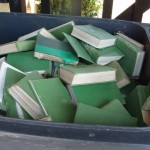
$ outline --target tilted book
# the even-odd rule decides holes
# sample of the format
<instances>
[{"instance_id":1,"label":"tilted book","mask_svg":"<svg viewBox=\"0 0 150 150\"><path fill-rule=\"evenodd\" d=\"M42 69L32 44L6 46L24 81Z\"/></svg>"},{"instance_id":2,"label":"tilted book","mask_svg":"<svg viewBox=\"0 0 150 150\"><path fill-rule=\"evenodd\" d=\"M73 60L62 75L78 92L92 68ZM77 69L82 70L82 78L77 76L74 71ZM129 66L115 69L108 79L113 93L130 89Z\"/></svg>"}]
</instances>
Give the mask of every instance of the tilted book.
<instances>
[{"instance_id":1,"label":"tilted book","mask_svg":"<svg viewBox=\"0 0 150 150\"><path fill-rule=\"evenodd\" d=\"M34 51L30 51L28 52L22 52L10 54L7 55L7 63L24 72L29 73L35 70L41 73L49 72L50 61L46 60L44 60L40 59L40 60L34 57Z\"/></svg>"},{"instance_id":2,"label":"tilted book","mask_svg":"<svg viewBox=\"0 0 150 150\"><path fill-rule=\"evenodd\" d=\"M78 105L74 121L74 123L82 124L86 124L103 125L120 126L136 126L137 122L137 119L133 117L124 115L119 113L113 112L105 109L104 111L103 108L98 108L91 106L85 104L79 103L79 105Z\"/></svg>"},{"instance_id":3,"label":"tilted book","mask_svg":"<svg viewBox=\"0 0 150 150\"><path fill-rule=\"evenodd\" d=\"M3 91L5 83L6 73L7 68L10 68L16 71L26 75L25 73L14 67L10 65L5 62L2 62L0 69L0 105L1 105L3 97Z\"/></svg>"},{"instance_id":4,"label":"tilted book","mask_svg":"<svg viewBox=\"0 0 150 150\"><path fill-rule=\"evenodd\" d=\"M61 33L64 32L68 34L71 34L73 27L74 23L75 22L72 21L68 22L53 28L48 30L49 33L52 33L52 35L55 35L53 36L60 40L63 40L64 39L64 35ZM46 28L42 28L40 29L39 29L28 34L22 36L18 38L18 41L22 41L26 40L33 39L35 40L38 34L42 29L44 33L44 31L43 29L44 29Z\"/></svg>"},{"instance_id":5,"label":"tilted book","mask_svg":"<svg viewBox=\"0 0 150 150\"><path fill-rule=\"evenodd\" d=\"M102 48L114 45L116 38L112 35L104 30L91 25L75 25L73 26L73 30L71 34L71 35L83 41L96 48Z\"/></svg>"},{"instance_id":6,"label":"tilted book","mask_svg":"<svg viewBox=\"0 0 150 150\"><path fill-rule=\"evenodd\" d=\"M121 93L117 86L115 82L107 82L103 83L90 84L80 85L67 85L68 90L72 98L72 100L74 103L74 104L78 105L78 103L82 103L93 106L98 107L100 107L109 102L113 100L113 99L117 99L123 104L125 104L125 101L121 94Z\"/></svg>"},{"instance_id":7,"label":"tilted book","mask_svg":"<svg viewBox=\"0 0 150 150\"><path fill-rule=\"evenodd\" d=\"M16 41L0 45L0 55L3 55L11 53L19 52L23 51L27 51L34 50L35 44L35 40L30 40L26 41Z\"/></svg>"},{"instance_id":8,"label":"tilted book","mask_svg":"<svg viewBox=\"0 0 150 150\"><path fill-rule=\"evenodd\" d=\"M3 94L2 107L5 108L7 113L6 114L7 117L17 118L24 119L32 119L30 115L18 104L8 92L7 89L20 80L25 77L25 75L21 73L10 68L7 68L5 81L5 85L3 90Z\"/></svg>"},{"instance_id":9,"label":"tilted book","mask_svg":"<svg viewBox=\"0 0 150 150\"><path fill-rule=\"evenodd\" d=\"M60 70L59 75L61 79L67 83L72 85L87 84L99 83L106 82L115 81L116 79L116 70L113 68L112 68L106 66L102 66L94 64L90 65L79 65L75 66L69 65L64 65L60 66Z\"/></svg>"},{"instance_id":10,"label":"tilted book","mask_svg":"<svg viewBox=\"0 0 150 150\"><path fill-rule=\"evenodd\" d=\"M65 42L59 41L55 39L45 37L39 33L37 37L37 39L36 43L34 56L40 59L44 59L54 61L68 64L72 64L76 65L78 62L78 58L75 53L73 49L70 45L70 44Z\"/></svg>"},{"instance_id":11,"label":"tilted book","mask_svg":"<svg viewBox=\"0 0 150 150\"><path fill-rule=\"evenodd\" d=\"M70 44L76 53L79 58L86 60L86 61L91 63L95 63L91 57L88 53L84 46L75 38L65 33L64 32L64 36L65 36L67 40Z\"/></svg>"},{"instance_id":12,"label":"tilted book","mask_svg":"<svg viewBox=\"0 0 150 150\"><path fill-rule=\"evenodd\" d=\"M142 49L144 49L144 45L140 43L137 41L136 41L133 39L129 37L124 34L117 32L117 36L118 35L122 37L136 46Z\"/></svg>"},{"instance_id":13,"label":"tilted book","mask_svg":"<svg viewBox=\"0 0 150 150\"><path fill-rule=\"evenodd\" d=\"M95 48L92 46L86 43L82 42L81 42L82 44L86 49L89 54L96 63L101 65L105 65L113 61L116 61L122 59L123 56L124 58L124 54L115 46L112 46L100 49Z\"/></svg>"},{"instance_id":14,"label":"tilted book","mask_svg":"<svg viewBox=\"0 0 150 150\"><path fill-rule=\"evenodd\" d=\"M28 112L33 119L37 120L44 119L44 117L46 121L49 120L42 110L35 95L34 96L34 92L33 92L31 87L29 83L29 80L43 79L43 77L36 71L33 72L25 77L15 84L9 88L8 89L9 94L19 103L22 107L23 108Z\"/></svg>"},{"instance_id":15,"label":"tilted book","mask_svg":"<svg viewBox=\"0 0 150 150\"><path fill-rule=\"evenodd\" d=\"M126 101L126 107L129 112L133 117L137 117L138 119L138 126L143 126L145 125L143 120L142 113L141 111L143 106L150 94L150 86L139 85L137 86L136 87L132 92L131 90L131 93L127 96Z\"/></svg>"},{"instance_id":16,"label":"tilted book","mask_svg":"<svg viewBox=\"0 0 150 150\"><path fill-rule=\"evenodd\" d=\"M72 29L73 31L73 26L75 25L74 21L69 21L71 22L68 22L53 28L47 31L49 32L57 38L57 39L62 41L62 39L63 41L65 37L63 33L65 33L69 35L71 35Z\"/></svg>"},{"instance_id":17,"label":"tilted book","mask_svg":"<svg viewBox=\"0 0 150 150\"><path fill-rule=\"evenodd\" d=\"M122 58L119 62L122 67L129 75L130 76L139 76L139 75L141 71L144 58L145 52L143 50L132 43L124 38L118 35L116 35L117 40L116 41L116 47L120 49L120 52L121 50L123 54L124 52L125 57Z\"/></svg>"},{"instance_id":18,"label":"tilted book","mask_svg":"<svg viewBox=\"0 0 150 150\"><path fill-rule=\"evenodd\" d=\"M106 65L109 67L115 68L116 70L117 85L119 88L123 88L124 87L130 83L130 81L127 75L120 65L117 61L114 61Z\"/></svg>"},{"instance_id":19,"label":"tilted book","mask_svg":"<svg viewBox=\"0 0 150 150\"><path fill-rule=\"evenodd\" d=\"M76 109L72 102L70 97L66 89L58 78L53 78L49 79L31 80L29 81L32 88L36 97L37 98L42 109L49 118L51 118L52 121L59 122L73 122L73 121L75 114Z\"/></svg>"}]
</instances>

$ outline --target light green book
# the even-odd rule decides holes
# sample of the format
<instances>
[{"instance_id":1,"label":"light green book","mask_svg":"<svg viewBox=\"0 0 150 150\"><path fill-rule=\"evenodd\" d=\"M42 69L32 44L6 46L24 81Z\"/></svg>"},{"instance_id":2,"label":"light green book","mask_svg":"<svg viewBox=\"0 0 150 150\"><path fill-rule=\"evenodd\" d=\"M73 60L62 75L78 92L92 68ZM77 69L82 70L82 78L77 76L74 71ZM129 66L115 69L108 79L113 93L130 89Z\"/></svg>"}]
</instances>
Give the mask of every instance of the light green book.
<instances>
[{"instance_id":1,"label":"light green book","mask_svg":"<svg viewBox=\"0 0 150 150\"><path fill-rule=\"evenodd\" d=\"M36 43L34 56L40 59L45 59L58 62L63 63L70 64L74 64L75 66L78 62L78 58L75 53L73 49L70 45L70 44L65 42L59 41L58 40L45 37L39 33L37 37L37 39Z\"/></svg>"},{"instance_id":2,"label":"light green book","mask_svg":"<svg viewBox=\"0 0 150 150\"><path fill-rule=\"evenodd\" d=\"M47 117L44 113L39 105L38 101L36 97L33 92L28 80L30 80L43 79L43 78L37 71L33 71L33 72L26 76L18 82L9 88L8 89L9 94L19 103L22 107L23 108L28 112L33 119L42 119Z\"/></svg>"},{"instance_id":3,"label":"light green book","mask_svg":"<svg viewBox=\"0 0 150 150\"><path fill-rule=\"evenodd\" d=\"M52 121L59 122L73 122L74 117L76 108L75 107L71 101L71 99L67 91L59 79L60 78L52 78L50 79L31 80L29 81L31 85L35 95L39 102L42 108L45 113Z\"/></svg>"},{"instance_id":4,"label":"light green book","mask_svg":"<svg viewBox=\"0 0 150 150\"><path fill-rule=\"evenodd\" d=\"M24 41L16 41L8 43L1 45L0 46L0 55L3 55L11 53L19 52L23 51L27 51L34 50L35 44L35 40L28 40Z\"/></svg>"},{"instance_id":5,"label":"light green book","mask_svg":"<svg viewBox=\"0 0 150 150\"><path fill-rule=\"evenodd\" d=\"M131 117L131 115L129 113L119 100L115 99L111 101L102 107L100 108L103 109L105 111L107 111L112 112L118 114L116 113L126 116Z\"/></svg>"},{"instance_id":6,"label":"light green book","mask_svg":"<svg viewBox=\"0 0 150 150\"><path fill-rule=\"evenodd\" d=\"M126 107L129 113L134 117L138 118L138 126L143 126L145 125L143 121L142 113L141 111L144 104L147 98L149 97L150 93L150 87L148 86L139 85L127 96L126 101Z\"/></svg>"},{"instance_id":7,"label":"light green book","mask_svg":"<svg viewBox=\"0 0 150 150\"><path fill-rule=\"evenodd\" d=\"M81 42L82 44L86 49L89 54L96 63L101 65L105 65L111 62L116 60L120 60L123 56L124 58L124 54L115 46L112 46L100 49L95 48L92 46L86 43L82 42Z\"/></svg>"},{"instance_id":8,"label":"light green book","mask_svg":"<svg viewBox=\"0 0 150 150\"><path fill-rule=\"evenodd\" d=\"M116 73L117 83L118 88L122 88L129 84L130 82L130 81L127 75L120 65L117 61L114 61L106 65L109 67L115 68L116 69Z\"/></svg>"},{"instance_id":9,"label":"light green book","mask_svg":"<svg viewBox=\"0 0 150 150\"><path fill-rule=\"evenodd\" d=\"M117 39L115 44L117 48L119 48L122 53L124 53L125 57L120 60L119 62L123 69L131 76L139 76L139 75L141 71L144 58L145 52L140 48L124 38L118 35L116 35L116 37Z\"/></svg>"},{"instance_id":10,"label":"light green book","mask_svg":"<svg viewBox=\"0 0 150 150\"><path fill-rule=\"evenodd\" d=\"M84 47L77 39L69 35L64 33L64 35L75 51L78 57L87 61L91 63L95 63Z\"/></svg>"},{"instance_id":11,"label":"light green book","mask_svg":"<svg viewBox=\"0 0 150 150\"><path fill-rule=\"evenodd\" d=\"M65 33L71 35L72 30L74 25L75 25L74 21L69 21L71 22L68 22L64 24L60 25L49 30L48 31L58 39L62 41L63 39L64 41L65 36L62 34Z\"/></svg>"},{"instance_id":12,"label":"light green book","mask_svg":"<svg viewBox=\"0 0 150 150\"><path fill-rule=\"evenodd\" d=\"M102 66L95 64L91 64L93 65L79 65L75 66L69 65L64 65L60 66L60 71L59 75L61 79L67 83L72 85L89 84L99 83L106 82L115 81L116 79L116 70L113 68L111 68L106 66Z\"/></svg>"},{"instance_id":13,"label":"light green book","mask_svg":"<svg viewBox=\"0 0 150 150\"><path fill-rule=\"evenodd\" d=\"M74 123L83 124L89 124L100 125L117 126L136 126L137 122L137 119L133 117L128 116L120 114L121 113L115 113L111 111L111 112L105 110L98 108L91 106L80 103L78 105L74 121Z\"/></svg>"},{"instance_id":14,"label":"light green book","mask_svg":"<svg viewBox=\"0 0 150 150\"><path fill-rule=\"evenodd\" d=\"M117 86L115 82L108 82L104 83L91 84L83 85L77 85L73 86L67 85L68 90L71 96L74 103L74 104L78 105L78 103L82 103L93 106L98 107L100 107L106 104L114 99L118 99L122 104L125 104L125 101L120 92L120 91Z\"/></svg>"},{"instance_id":15,"label":"light green book","mask_svg":"<svg viewBox=\"0 0 150 150\"><path fill-rule=\"evenodd\" d=\"M42 60L40 60L34 57L34 51L30 51L28 52L22 52L10 54L7 55L7 63L24 72L31 72L35 70L41 72L39 73L49 72L50 66L49 68L51 61L45 60L40 59Z\"/></svg>"},{"instance_id":16,"label":"light green book","mask_svg":"<svg viewBox=\"0 0 150 150\"><path fill-rule=\"evenodd\" d=\"M71 35L83 41L96 48L101 48L108 47L114 45L116 38L112 35L106 31L104 30L91 25L75 25L73 26L73 30L71 34Z\"/></svg>"},{"instance_id":17,"label":"light green book","mask_svg":"<svg viewBox=\"0 0 150 150\"><path fill-rule=\"evenodd\" d=\"M5 84L3 92L3 98L2 105L3 109L5 107L7 113L6 116L9 117L15 118L26 119L32 119L30 115L14 100L8 92L7 89L20 80L25 77L25 75L10 68L7 68L5 82Z\"/></svg>"}]
</instances>

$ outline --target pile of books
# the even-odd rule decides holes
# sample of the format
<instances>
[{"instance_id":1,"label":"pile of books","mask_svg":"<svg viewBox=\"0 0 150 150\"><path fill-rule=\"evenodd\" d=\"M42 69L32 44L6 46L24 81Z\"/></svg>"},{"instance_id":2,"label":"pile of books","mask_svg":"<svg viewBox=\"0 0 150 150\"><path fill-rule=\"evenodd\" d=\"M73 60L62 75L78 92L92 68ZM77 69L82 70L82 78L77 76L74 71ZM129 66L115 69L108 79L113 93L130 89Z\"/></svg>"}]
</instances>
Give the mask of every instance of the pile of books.
<instances>
[{"instance_id":1,"label":"pile of books","mask_svg":"<svg viewBox=\"0 0 150 150\"><path fill-rule=\"evenodd\" d=\"M71 21L49 30L43 28L18 38L18 40L13 42L0 45L0 110L4 112L6 117L25 119L30 119L46 121L63 122L69 123L86 124L122 126L136 126L145 125L144 122L150 122L147 118L149 114L150 106L149 98L150 94L150 89L148 85L143 89L142 85L136 86L135 82L140 74L145 54L143 45L121 33L111 34L104 30L92 25L77 25L72 21Z\"/></svg>"}]
</instances>

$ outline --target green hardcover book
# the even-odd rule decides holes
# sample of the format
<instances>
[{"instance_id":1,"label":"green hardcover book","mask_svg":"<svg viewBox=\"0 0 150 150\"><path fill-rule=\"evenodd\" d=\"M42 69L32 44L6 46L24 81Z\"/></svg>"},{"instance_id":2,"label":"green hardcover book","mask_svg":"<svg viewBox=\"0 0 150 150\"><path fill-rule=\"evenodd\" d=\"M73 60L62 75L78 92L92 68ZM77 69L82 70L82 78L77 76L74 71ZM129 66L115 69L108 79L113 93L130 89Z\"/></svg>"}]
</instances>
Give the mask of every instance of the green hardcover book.
<instances>
[{"instance_id":1,"label":"green hardcover book","mask_svg":"<svg viewBox=\"0 0 150 150\"><path fill-rule=\"evenodd\" d=\"M116 60L120 60L123 56L124 58L124 54L115 46L112 46L100 49L97 49L90 45L86 43L82 42L81 42L82 44L86 49L89 54L96 63L101 65L105 65L111 62Z\"/></svg>"},{"instance_id":2,"label":"green hardcover book","mask_svg":"<svg viewBox=\"0 0 150 150\"><path fill-rule=\"evenodd\" d=\"M122 88L129 84L130 82L130 81L127 75L124 71L120 65L117 61L114 61L106 65L109 67L115 68L116 69L116 73L117 83L118 88Z\"/></svg>"},{"instance_id":3,"label":"green hardcover book","mask_svg":"<svg viewBox=\"0 0 150 150\"><path fill-rule=\"evenodd\" d=\"M141 110L146 100L149 96L150 94L150 90L149 86L145 86L139 85L127 96L126 101L126 107L130 114L134 117L138 118L138 126L143 126L145 125L143 119L142 115Z\"/></svg>"},{"instance_id":4,"label":"green hardcover book","mask_svg":"<svg viewBox=\"0 0 150 150\"><path fill-rule=\"evenodd\" d=\"M78 57L83 59L91 63L95 63L92 59L91 57L86 50L82 44L75 38L69 35L64 33L64 35L75 51Z\"/></svg>"},{"instance_id":5,"label":"green hardcover book","mask_svg":"<svg viewBox=\"0 0 150 150\"><path fill-rule=\"evenodd\" d=\"M115 44L117 48L119 48L122 53L124 53L125 57L120 60L119 62L123 69L131 76L139 76L142 66L144 58L145 52L140 48L133 44L129 41L122 37L118 35L116 35L117 41L116 39L116 44Z\"/></svg>"},{"instance_id":6,"label":"green hardcover book","mask_svg":"<svg viewBox=\"0 0 150 150\"><path fill-rule=\"evenodd\" d=\"M8 92L7 89L20 80L25 77L25 75L12 69L8 68L7 69L6 73L5 84L3 93L3 97L2 106L5 107L5 108L7 112L6 116L9 117L17 118L26 119L32 119L30 115L14 100Z\"/></svg>"},{"instance_id":7,"label":"green hardcover book","mask_svg":"<svg viewBox=\"0 0 150 150\"><path fill-rule=\"evenodd\" d=\"M93 106L98 107L100 107L106 104L114 99L118 99L122 104L125 104L125 101L120 92L115 82L108 82L104 83L91 84L85 85L78 85L72 86L68 85L67 87L70 94L74 103L77 105L79 104L77 103L82 103Z\"/></svg>"},{"instance_id":8,"label":"green hardcover book","mask_svg":"<svg viewBox=\"0 0 150 150\"><path fill-rule=\"evenodd\" d=\"M115 99L111 101L102 107L100 108L103 109L104 111L108 111L111 112L116 113L130 117L130 115L126 109L119 100Z\"/></svg>"},{"instance_id":9,"label":"green hardcover book","mask_svg":"<svg viewBox=\"0 0 150 150\"><path fill-rule=\"evenodd\" d=\"M23 52L15 53L7 55L7 63L11 65L24 72L30 72L36 70L42 73L47 72L49 72L49 67L51 62L47 60L40 60L34 57L34 52L32 51L28 52Z\"/></svg>"},{"instance_id":10,"label":"green hardcover book","mask_svg":"<svg viewBox=\"0 0 150 150\"><path fill-rule=\"evenodd\" d=\"M75 66L69 65L64 65L60 66L60 78L67 83L72 85L89 84L99 83L106 82L115 81L116 79L116 70L113 68L111 68L106 66L102 66L95 64L91 64L93 65L79 65Z\"/></svg>"},{"instance_id":11,"label":"green hardcover book","mask_svg":"<svg viewBox=\"0 0 150 150\"><path fill-rule=\"evenodd\" d=\"M75 66L78 62L78 59L73 49L70 45L69 43L64 42L49 38L45 37L39 33L37 37L37 39L36 43L34 56L40 59L45 59L58 62L69 64L75 64Z\"/></svg>"},{"instance_id":12,"label":"green hardcover book","mask_svg":"<svg viewBox=\"0 0 150 150\"><path fill-rule=\"evenodd\" d=\"M75 25L74 27L73 25L73 30L71 34L73 36L83 41L96 48L101 48L108 47L114 45L116 38L112 35L104 30L91 25Z\"/></svg>"},{"instance_id":13,"label":"green hardcover book","mask_svg":"<svg viewBox=\"0 0 150 150\"><path fill-rule=\"evenodd\" d=\"M34 40L35 41L39 32L41 32L39 33L43 35L43 36L51 38L56 39L51 33L49 33L47 29L43 28L40 29L35 31L23 36L19 37L17 41L19 41L19 42L27 40L27 41L30 40Z\"/></svg>"},{"instance_id":14,"label":"green hardcover book","mask_svg":"<svg viewBox=\"0 0 150 150\"><path fill-rule=\"evenodd\" d=\"M49 30L48 31L58 39L62 41L63 39L64 41L65 35L64 37L63 32L68 34L71 35L72 30L74 25L75 25L74 21L69 21L71 22L68 22L59 26L56 27Z\"/></svg>"},{"instance_id":15,"label":"green hardcover book","mask_svg":"<svg viewBox=\"0 0 150 150\"><path fill-rule=\"evenodd\" d=\"M51 79L31 80L29 81L36 96L45 114L50 117L52 121L59 122L73 122L74 117L75 113L75 107L71 101L71 99L67 91L61 82L58 78L53 78Z\"/></svg>"},{"instance_id":16,"label":"green hardcover book","mask_svg":"<svg viewBox=\"0 0 150 150\"><path fill-rule=\"evenodd\" d=\"M23 51L27 51L34 50L35 44L35 40L28 40L24 41L16 41L8 43L1 45L0 46L0 55L3 55L11 53L19 52Z\"/></svg>"},{"instance_id":17,"label":"green hardcover book","mask_svg":"<svg viewBox=\"0 0 150 150\"><path fill-rule=\"evenodd\" d=\"M103 125L120 126L136 126L137 122L137 119L135 118L120 114L121 113L115 113L107 111L102 109L87 105L80 103L78 105L74 121L74 123L82 124L86 124Z\"/></svg>"},{"instance_id":18,"label":"green hardcover book","mask_svg":"<svg viewBox=\"0 0 150 150\"><path fill-rule=\"evenodd\" d=\"M42 119L47 117L44 113L39 105L39 103L34 93L35 92L33 92L28 80L30 80L43 79L43 78L37 71L33 71L32 73L28 75L12 86L8 89L9 94L26 110L32 117L34 119Z\"/></svg>"}]
</instances>

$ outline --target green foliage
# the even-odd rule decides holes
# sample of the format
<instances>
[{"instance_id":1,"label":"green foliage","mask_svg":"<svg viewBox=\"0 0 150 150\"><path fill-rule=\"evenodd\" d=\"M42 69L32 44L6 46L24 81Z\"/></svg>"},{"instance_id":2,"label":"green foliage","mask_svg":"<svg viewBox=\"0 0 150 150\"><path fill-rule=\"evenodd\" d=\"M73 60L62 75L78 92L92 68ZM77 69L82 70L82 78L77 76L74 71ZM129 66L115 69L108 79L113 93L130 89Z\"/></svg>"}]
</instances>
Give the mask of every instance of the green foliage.
<instances>
[{"instance_id":1,"label":"green foliage","mask_svg":"<svg viewBox=\"0 0 150 150\"><path fill-rule=\"evenodd\" d=\"M82 0L82 16L90 16L88 17L98 16L98 14L100 10L101 8L102 10L102 0Z\"/></svg>"},{"instance_id":2,"label":"green foliage","mask_svg":"<svg viewBox=\"0 0 150 150\"><path fill-rule=\"evenodd\" d=\"M98 16L99 11L103 8L102 7L103 0L82 0L82 14L80 15L84 16L88 16L92 17L94 16ZM71 9L72 7L71 0L51 0L51 14L64 15L71 15ZM38 7L39 9L39 13L40 11L40 6ZM42 0L37 0L40 1Z\"/></svg>"}]
</instances>

